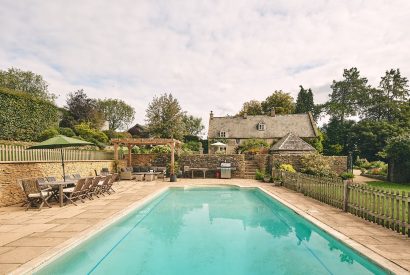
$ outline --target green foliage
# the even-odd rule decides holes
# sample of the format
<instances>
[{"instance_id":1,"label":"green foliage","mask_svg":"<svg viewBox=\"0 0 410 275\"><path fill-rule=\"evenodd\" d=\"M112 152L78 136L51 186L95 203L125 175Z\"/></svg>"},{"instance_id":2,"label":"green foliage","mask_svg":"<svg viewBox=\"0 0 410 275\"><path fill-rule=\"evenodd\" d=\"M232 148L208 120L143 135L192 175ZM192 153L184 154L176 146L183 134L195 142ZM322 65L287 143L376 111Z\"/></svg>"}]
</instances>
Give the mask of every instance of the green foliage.
<instances>
[{"instance_id":1,"label":"green foliage","mask_svg":"<svg viewBox=\"0 0 410 275\"><path fill-rule=\"evenodd\" d=\"M333 118L342 122L344 122L345 118L350 116L354 116L358 114L358 104L361 99L366 97L367 92L368 88L367 83L368 82L367 78L361 77L359 72L357 68L352 68L348 70L345 68L343 75L344 80L336 81L334 80L331 86L332 92L330 95L330 99L327 104L328 110L328 114Z\"/></svg>"},{"instance_id":2,"label":"green foliage","mask_svg":"<svg viewBox=\"0 0 410 275\"><path fill-rule=\"evenodd\" d=\"M291 172L292 173L296 173L296 171L292 165L290 164L280 164L279 169L283 171Z\"/></svg>"},{"instance_id":3,"label":"green foliage","mask_svg":"<svg viewBox=\"0 0 410 275\"><path fill-rule=\"evenodd\" d=\"M265 140L259 139L249 139L247 140L237 147L237 152L240 153L254 153L252 154L258 153L265 150L269 149L269 145Z\"/></svg>"},{"instance_id":4,"label":"green foliage","mask_svg":"<svg viewBox=\"0 0 410 275\"><path fill-rule=\"evenodd\" d=\"M246 113L248 115L263 115L263 112L261 102L260 102L256 100L250 100L252 101L245 102L242 107L242 108L238 114L236 115L242 116Z\"/></svg>"},{"instance_id":5,"label":"green foliage","mask_svg":"<svg viewBox=\"0 0 410 275\"><path fill-rule=\"evenodd\" d=\"M388 158L391 159L404 162L410 162L410 134L408 131L407 133L391 138L388 141L385 150Z\"/></svg>"},{"instance_id":6,"label":"green foliage","mask_svg":"<svg viewBox=\"0 0 410 275\"><path fill-rule=\"evenodd\" d=\"M184 125L184 136L196 136L201 135L205 127L204 126L202 123L202 119L201 118L197 118L191 115L184 114L182 118L182 121Z\"/></svg>"},{"instance_id":7,"label":"green foliage","mask_svg":"<svg viewBox=\"0 0 410 275\"><path fill-rule=\"evenodd\" d=\"M76 92L69 94L66 101L68 113L64 114L69 117L66 120L74 119L75 123L73 124L87 123L91 124L92 128L100 129L104 122L104 118L103 115L98 108L97 100L89 98L85 92L81 89ZM67 127L70 127L74 125L64 125Z\"/></svg>"},{"instance_id":8,"label":"green foliage","mask_svg":"<svg viewBox=\"0 0 410 275\"><path fill-rule=\"evenodd\" d=\"M318 136L312 139L304 139L305 141L314 147L317 151L317 152L322 153L323 151L323 147L324 135L318 128Z\"/></svg>"},{"instance_id":9,"label":"green foliage","mask_svg":"<svg viewBox=\"0 0 410 275\"><path fill-rule=\"evenodd\" d=\"M41 133L38 138L38 141L44 141L50 138L57 136L59 133L57 129L55 128L51 128L47 129L42 132Z\"/></svg>"},{"instance_id":10,"label":"green foliage","mask_svg":"<svg viewBox=\"0 0 410 275\"><path fill-rule=\"evenodd\" d=\"M304 89L302 85L300 85L300 90L298 94L296 102L295 113L307 113L309 112L314 113L315 109L314 101L313 98L313 94L311 90L312 89Z\"/></svg>"},{"instance_id":11,"label":"green foliage","mask_svg":"<svg viewBox=\"0 0 410 275\"><path fill-rule=\"evenodd\" d=\"M185 151L192 152L199 152L202 148L202 143L198 141L191 141L187 142L182 145L182 149Z\"/></svg>"},{"instance_id":12,"label":"green foliage","mask_svg":"<svg viewBox=\"0 0 410 275\"><path fill-rule=\"evenodd\" d=\"M174 164L174 171L175 175L178 175L180 170L179 162L177 161L175 161ZM166 169L166 173L169 177L171 170L171 168L170 163L167 163Z\"/></svg>"},{"instance_id":13,"label":"green foliage","mask_svg":"<svg viewBox=\"0 0 410 275\"><path fill-rule=\"evenodd\" d=\"M340 177L344 180L352 179L354 178L354 174L350 172L344 172L340 174Z\"/></svg>"},{"instance_id":14,"label":"green foliage","mask_svg":"<svg viewBox=\"0 0 410 275\"><path fill-rule=\"evenodd\" d=\"M342 121L332 118L329 123L324 125L322 129L324 135L323 144L323 153L326 155L347 155L349 151L353 150L354 146L351 141L351 135L352 131L351 130L355 123L354 121L348 120Z\"/></svg>"},{"instance_id":15,"label":"green foliage","mask_svg":"<svg viewBox=\"0 0 410 275\"><path fill-rule=\"evenodd\" d=\"M127 132L118 132L110 130L106 130L102 132L105 134L106 134L109 139L116 138L132 138L131 134Z\"/></svg>"},{"instance_id":16,"label":"green foliage","mask_svg":"<svg viewBox=\"0 0 410 275\"><path fill-rule=\"evenodd\" d=\"M98 110L102 113L104 118L108 123L109 130L114 131L118 129L125 129L129 127L129 124L133 122L134 118L135 112L134 108L124 102L124 101L116 99L106 99L102 100L98 100L97 105Z\"/></svg>"},{"instance_id":17,"label":"green foliage","mask_svg":"<svg viewBox=\"0 0 410 275\"><path fill-rule=\"evenodd\" d=\"M295 109L295 105L293 97L288 93L286 93L282 91L276 91L271 95L269 96L261 103L262 109L265 114L270 114L272 109L275 108L275 113L278 114L290 114L294 113Z\"/></svg>"},{"instance_id":18,"label":"green foliage","mask_svg":"<svg viewBox=\"0 0 410 275\"><path fill-rule=\"evenodd\" d=\"M171 150L170 146L166 145L159 145L152 147L150 151L151 153L164 154L168 154L172 151Z\"/></svg>"},{"instance_id":19,"label":"green foliage","mask_svg":"<svg viewBox=\"0 0 410 275\"><path fill-rule=\"evenodd\" d=\"M64 135L68 137L73 137L75 136L75 132L70 128L60 127L59 129L58 127L58 132L62 135Z\"/></svg>"},{"instance_id":20,"label":"green foliage","mask_svg":"<svg viewBox=\"0 0 410 275\"><path fill-rule=\"evenodd\" d=\"M265 175L266 177L265 171L256 170L255 175L255 179L258 180L262 180L263 182Z\"/></svg>"},{"instance_id":21,"label":"green foliage","mask_svg":"<svg viewBox=\"0 0 410 275\"><path fill-rule=\"evenodd\" d=\"M149 105L146 111L146 118L148 130L152 136L162 138L169 138L182 139L185 132L185 129L183 121L184 114L181 108L177 99L172 96L172 94L166 94L166 93L158 97L154 97L153 101Z\"/></svg>"},{"instance_id":22,"label":"green foliage","mask_svg":"<svg viewBox=\"0 0 410 275\"><path fill-rule=\"evenodd\" d=\"M98 130L92 128L90 123L82 123L75 126L74 129L77 135L84 139L85 140L91 142L95 144L99 147L101 148L105 146L105 144L107 144L109 140L107 136L102 132Z\"/></svg>"},{"instance_id":23,"label":"green foliage","mask_svg":"<svg viewBox=\"0 0 410 275\"><path fill-rule=\"evenodd\" d=\"M337 174L333 171L332 171L328 160L323 156L317 153L313 154L307 154L302 156L301 161L302 167L301 171L304 173L309 174L321 176L333 177Z\"/></svg>"},{"instance_id":24,"label":"green foliage","mask_svg":"<svg viewBox=\"0 0 410 275\"><path fill-rule=\"evenodd\" d=\"M58 108L51 102L34 97L26 93L18 92L4 88L0 88L0 139L9 140L34 141L38 139L41 133L46 129L57 126L58 120Z\"/></svg>"},{"instance_id":25,"label":"green foliage","mask_svg":"<svg viewBox=\"0 0 410 275\"><path fill-rule=\"evenodd\" d=\"M54 101L55 95L48 91L48 85L41 75L36 74L30 71L25 71L15 68L10 68L6 71L4 70L0 70L0 88L5 88L10 90L19 91L27 94L33 97L47 101Z\"/></svg>"}]
</instances>

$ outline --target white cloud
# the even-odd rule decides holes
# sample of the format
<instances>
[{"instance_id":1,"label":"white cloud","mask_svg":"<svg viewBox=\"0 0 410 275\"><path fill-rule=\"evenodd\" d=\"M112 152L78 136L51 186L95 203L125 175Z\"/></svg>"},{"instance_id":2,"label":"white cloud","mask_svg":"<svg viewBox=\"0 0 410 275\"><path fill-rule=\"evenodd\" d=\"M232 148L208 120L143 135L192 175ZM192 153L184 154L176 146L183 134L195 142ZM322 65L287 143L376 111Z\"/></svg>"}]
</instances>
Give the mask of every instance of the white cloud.
<instances>
[{"instance_id":1,"label":"white cloud","mask_svg":"<svg viewBox=\"0 0 410 275\"><path fill-rule=\"evenodd\" d=\"M121 98L136 108L136 121L143 122L146 107L155 94L171 92L179 99L184 109L197 116L201 116L206 125L210 109L217 115L234 114L245 100L266 98L273 90L280 89L291 92L296 97L299 85L313 88L316 98L322 102L326 99L331 81L340 78L344 68L355 66L376 86L383 72L390 68L400 68L405 76L410 76L410 38L408 28L410 24L410 1L397 1L370 0L356 1L239 1L119 1L83 0L63 1L59 0L27 1L0 0L0 70L13 66L34 71L43 75L49 83L52 91L59 95L58 104L63 106L66 93L82 88L92 97L112 97Z\"/></svg>"}]
</instances>

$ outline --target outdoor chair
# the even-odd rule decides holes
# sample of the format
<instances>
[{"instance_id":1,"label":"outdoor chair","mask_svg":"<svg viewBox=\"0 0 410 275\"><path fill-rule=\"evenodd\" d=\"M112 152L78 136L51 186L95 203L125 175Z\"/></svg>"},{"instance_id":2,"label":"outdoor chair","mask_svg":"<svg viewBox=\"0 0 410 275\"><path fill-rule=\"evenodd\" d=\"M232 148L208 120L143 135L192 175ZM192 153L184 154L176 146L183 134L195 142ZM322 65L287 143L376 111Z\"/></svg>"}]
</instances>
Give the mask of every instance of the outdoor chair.
<instances>
[{"instance_id":1,"label":"outdoor chair","mask_svg":"<svg viewBox=\"0 0 410 275\"><path fill-rule=\"evenodd\" d=\"M56 181L56 177L52 176L50 176L46 177L47 181L50 182L55 182Z\"/></svg>"},{"instance_id":2,"label":"outdoor chair","mask_svg":"<svg viewBox=\"0 0 410 275\"><path fill-rule=\"evenodd\" d=\"M81 175L79 174L74 174L71 176L75 179L81 179Z\"/></svg>"},{"instance_id":3,"label":"outdoor chair","mask_svg":"<svg viewBox=\"0 0 410 275\"><path fill-rule=\"evenodd\" d=\"M92 198L90 194L91 188L93 181L93 177L90 177L86 178L86 179L82 189L82 194L81 196L84 200L87 196L88 199L92 200Z\"/></svg>"},{"instance_id":4,"label":"outdoor chair","mask_svg":"<svg viewBox=\"0 0 410 275\"><path fill-rule=\"evenodd\" d=\"M98 198L99 198L98 196L99 190L100 186L99 188L99 183L101 179L101 178L102 177L98 176L96 177L92 180L92 184L91 184L89 193L87 193L91 196L89 197L93 197L94 195Z\"/></svg>"},{"instance_id":5,"label":"outdoor chair","mask_svg":"<svg viewBox=\"0 0 410 275\"><path fill-rule=\"evenodd\" d=\"M22 186L27 200L26 205L27 203L26 211L29 209L36 209L41 210L41 209L45 203L50 209L52 207L51 206L48 202L48 200L51 196L51 191L50 193L48 189L41 189L39 184L36 179L25 179L27 180L22 180Z\"/></svg>"},{"instance_id":6,"label":"outdoor chair","mask_svg":"<svg viewBox=\"0 0 410 275\"><path fill-rule=\"evenodd\" d=\"M100 194L104 196L104 194L107 190L107 186L109 183L112 177L113 176L106 176L103 180L103 181L98 184L99 187L98 194Z\"/></svg>"},{"instance_id":7,"label":"outdoor chair","mask_svg":"<svg viewBox=\"0 0 410 275\"><path fill-rule=\"evenodd\" d=\"M102 168L101 170L101 174L102 176L106 176L109 175L109 169L107 168Z\"/></svg>"},{"instance_id":8,"label":"outdoor chair","mask_svg":"<svg viewBox=\"0 0 410 275\"><path fill-rule=\"evenodd\" d=\"M63 188L64 196L67 199L66 204L70 203L68 202L72 203L77 206L77 204L73 201L80 199L84 204L84 201L81 196L82 196L82 190L83 186L85 183L86 179L81 179L76 183L75 187Z\"/></svg>"},{"instance_id":9,"label":"outdoor chair","mask_svg":"<svg viewBox=\"0 0 410 275\"><path fill-rule=\"evenodd\" d=\"M114 182L117 180L118 174L113 174L111 177L111 178L108 182L104 187L103 191L109 194L110 196L111 192L110 191L114 192L115 194L115 190L112 187Z\"/></svg>"},{"instance_id":10,"label":"outdoor chair","mask_svg":"<svg viewBox=\"0 0 410 275\"><path fill-rule=\"evenodd\" d=\"M51 197L57 201L59 200L58 193L59 193L59 189L58 186L54 186L47 185L48 180L45 179L47 178L37 178L37 183L38 181L41 190L49 190L50 193L51 191Z\"/></svg>"},{"instance_id":11,"label":"outdoor chair","mask_svg":"<svg viewBox=\"0 0 410 275\"><path fill-rule=\"evenodd\" d=\"M67 176L63 177L65 180L73 180L73 177L69 175L65 175Z\"/></svg>"}]
</instances>

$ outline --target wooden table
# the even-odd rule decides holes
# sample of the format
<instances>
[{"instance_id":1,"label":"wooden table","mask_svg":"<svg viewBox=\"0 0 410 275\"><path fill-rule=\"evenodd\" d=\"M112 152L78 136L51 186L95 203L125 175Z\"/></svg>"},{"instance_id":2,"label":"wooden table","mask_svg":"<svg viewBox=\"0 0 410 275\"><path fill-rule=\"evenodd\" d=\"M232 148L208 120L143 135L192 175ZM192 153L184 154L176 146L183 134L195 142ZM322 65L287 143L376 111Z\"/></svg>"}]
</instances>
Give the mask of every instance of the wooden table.
<instances>
[{"instance_id":1,"label":"wooden table","mask_svg":"<svg viewBox=\"0 0 410 275\"><path fill-rule=\"evenodd\" d=\"M70 184L74 184L75 185L77 181L75 180L65 180L67 181L62 181L46 182L39 184L42 186L58 186L59 188L59 202L61 208L63 205L64 194L63 189L66 186Z\"/></svg>"},{"instance_id":2,"label":"wooden table","mask_svg":"<svg viewBox=\"0 0 410 275\"><path fill-rule=\"evenodd\" d=\"M210 170L211 169L205 168L189 168L190 171L191 169L191 174L192 176L190 177L194 178L194 171L202 171L203 173L203 177L205 180L206 172Z\"/></svg>"}]
</instances>

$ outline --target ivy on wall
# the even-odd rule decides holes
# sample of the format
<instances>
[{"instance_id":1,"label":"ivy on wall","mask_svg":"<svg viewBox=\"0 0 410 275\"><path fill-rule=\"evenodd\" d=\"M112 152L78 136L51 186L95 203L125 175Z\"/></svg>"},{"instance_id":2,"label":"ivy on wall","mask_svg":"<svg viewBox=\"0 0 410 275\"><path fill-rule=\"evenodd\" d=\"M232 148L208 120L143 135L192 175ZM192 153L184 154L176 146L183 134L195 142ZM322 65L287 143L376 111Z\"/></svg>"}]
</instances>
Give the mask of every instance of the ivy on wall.
<instances>
[{"instance_id":1,"label":"ivy on wall","mask_svg":"<svg viewBox=\"0 0 410 275\"><path fill-rule=\"evenodd\" d=\"M15 91L0 87L0 139L9 140L13 140L32 141L37 139L42 131L48 128L58 125L59 114L58 109L53 103L36 98L24 93Z\"/></svg>"}]
</instances>

